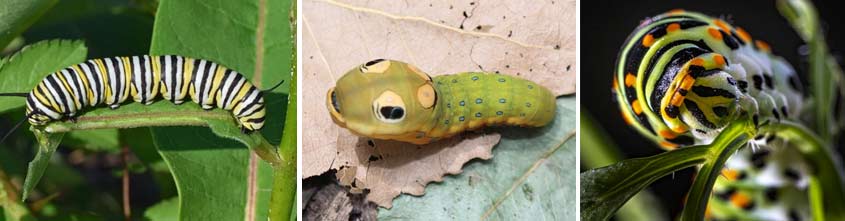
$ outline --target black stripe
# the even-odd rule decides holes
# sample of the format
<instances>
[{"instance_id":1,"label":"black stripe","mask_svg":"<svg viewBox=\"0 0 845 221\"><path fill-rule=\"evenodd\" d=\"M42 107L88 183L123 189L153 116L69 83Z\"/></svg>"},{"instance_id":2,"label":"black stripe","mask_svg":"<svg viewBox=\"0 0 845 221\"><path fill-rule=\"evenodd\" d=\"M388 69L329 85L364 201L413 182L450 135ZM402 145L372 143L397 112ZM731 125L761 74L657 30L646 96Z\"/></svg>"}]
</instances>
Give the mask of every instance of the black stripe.
<instances>
[{"instance_id":1,"label":"black stripe","mask_svg":"<svg viewBox=\"0 0 845 221\"><path fill-rule=\"evenodd\" d=\"M668 141L679 145L684 146L694 145L694 141L693 137L689 136L685 136L681 135L683 136L679 136L673 139L665 139Z\"/></svg>"},{"instance_id":2,"label":"black stripe","mask_svg":"<svg viewBox=\"0 0 845 221\"><path fill-rule=\"evenodd\" d=\"M688 44L692 44L696 46L694 47L685 48L672 55L669 63L662 67L660 78L654 87L654 91L650 94L651 108L653 110L660 110L660 104L663 97L667 95L667 91L670 85L681 69L688 61L698 56L713 51L702 41L680 40L666 45L666 46L659 49L651 59L645 72L645 79L649 79L653 68L658 59L668 50L677 46ZM644 87L647 85L642 85L640 86Z\"/></svg>"},{"instance_id":3,"label":"black stripe","mask_svg":"<svg viewBox=\"0 0 845 221\"><path fill-rule=\"evenodd\" d=\"M72 78L73 82L77 87L76 88L77 98L82 104L82 106L86 106L88 105L87 100L87 94L83 93L84 86L79 80L79 76L78 76L70 72L67 72L70 77ZM60 73L63 71L60 71L56 73ZM72 79L67 79L70 80Z\"/></svg>"},{"instance_id":4,"label":"black stripe","mask_svg":"<svg viewBox=\"0 0 845 221\"><path fill-rule=\"evenodd\" d=\"M141 89L139 90L141 98L141 102L142 104L146 103L147 99L146 95L147 87L147 77L146 70L147 68L145 62L146 64L146 57L144 56L139 56L139 62L140 72L139 72L141 80Z\"/></svg>"},{"instance_id":5,"label":"black stripe","mask_svg":"<svg viewBox=\"0 0 845 221\"><path fill-rule=\"evenodd\" d=\"M732 50L734 50L738 48L739 47L739 43L737 41L736 37L733 36L728 34L722 30L719 30L719 31L723 37L723 42Z\"/></svg>"},{"instance_id":6,"label":"black stripe","mask_svg":"<svg viewBox=\"0 0 845 221\"><path fill-rule=\"evenodd\" d=\"M753 75L752 78L754 86L757 90L762 90L763 79L762 78L760 75Z\"/></svg>"},{"instance_id":7,"label":"black stripe","mask_svg":"<svg viewBox=\"0 0 845 221\"><path fill-rule=\"evenodd\" d=\"M255 105L259 103L259 97L256 97L253 101L252 103L249 103L244 106L236 115L239 116L244 116L244 112L248 109ZM238 100L239 103L247 102L247 98L254 92L256 88L254 87L250 87L250 88L246 94L242 99Z\"/></svg>"},{"instance_id":8,"label":"black stripe","mask_svg":"<svg viewBox=\"0 0 845 221\"><path fill-rule=\"evenodd\" d=\"M714 123L710 122L702 111L694 101L687 99L684 102L688 111L690 111L695 118L702 124L708 128L717 129Z\"/></svg>"},{"instance_id":9,"label":"black stripe","mask_svg":"<svg viewBox=\"0 0 845 221\"><path fill-rule=\"evenodd\" d=\"M41 86L36 86L36 90L38 94L39 94L47 99L48 99L48 103L42 103L44 106L49 108L54 112L58 113L62 113L59 109L59 107L56 107L49 103L49 98L46 98L48 96L49 96L55 100L51 92L50 94L49 91L44 91ZM46 88L46 86L46 79L44 79L45 82L42 82L43 85L44 83Z\"/></svg>"},{"instance_id":10,"label":"black stripe","mask_svg":"<svg viewBox=\"0 0 845 221\"><path fill-rule=\"evenodd\" d=\"M259 117L261 118L256 118L247 120L247 122L254 123L261 123L265 121L265 117Z\"/></svg>"},{"instance_id":11,"label":"black stripe","mask_svg":"<svg viewBox=\"0 0 845 221\"><path fill-rule=\"evenodd\" d=\"M201 79L199 79L200 81L199 93L197 94L198 98L198 102L202 107L204 102L204 97L208 95L206 93L204 90L205 85L208 80L207 81L209 71L204 70L203 73L204 71L206 75ZM202 66L209 66L209 70L210 68L211 70L209 62L205 62L205 65Z\"/></svg>"},{"instance_id":12,"label":"black stripe","mask_svg":"<svg viewBox=\"0 0 845 221\"><path fill-rule=\"evenodd\" d=\"M240 80L241 79L241 75L236 73L234 73L234 77L230 83L230 87L228 89L226 94L229 96L224 97L223 100L224 101L222 106L224 107L229 106L227 105L231 103L231 98L232 100L236 96L234 89L235 91L236 86ZM231 70L229 70L228 72L227 70L227 75L233 74ZM228 78L229 77L224 77L224 80Z\"/></svg>"},{"instance_id":13,"label":"black stripe","mask_svg":"<svg viewBox=\"0 0 845 221\"><path fill-rule=\"evenodd\" d=\"M94 95L95 100L94 103L98 105L100 100L101 94L97 92L100 92L102 88L102 85L99 78L98 78L96 74L90 66L86 63L81 63L80 66L80 71L84 72L85 75L91 76L91 80L92 78L94 82L93 88L91 88L92 92L95 96ZM88 70L86 73L85 68L81 67L84 65Z\"/></svg>"},{"instance_id":14,"label":"black stripe","mask_svg":"<svg viewBox=\"0 0 845 221\"><path fill-rule=\"evenodd\" d=\"M49 83L52 87L56 93L57 94L50 93L54 100L59 101L57 100L61 100L60 104L58 105L62 105L66 111L67 112L61 111L57 111L58 113L65 114L69 113L72 111L69 106L68 101L68 99L63 95L65 95L60 89L60 88L59 84L55 80L53 75L51 75L46 78L47 83Z\"/></svg>"},{"instance_id":15,"label":"black stripe","mask_svg":"<svg viewBox=\"0 0 845 221\"><path fill-rule=\"evenodd\" d=\"M726 90L718 88L707 87L707 86L696 85L692 87L692 92L696 94L700 97L710 97L719 96L727 98L736 98L736 95Z\"/></svg>"}]
</instances>

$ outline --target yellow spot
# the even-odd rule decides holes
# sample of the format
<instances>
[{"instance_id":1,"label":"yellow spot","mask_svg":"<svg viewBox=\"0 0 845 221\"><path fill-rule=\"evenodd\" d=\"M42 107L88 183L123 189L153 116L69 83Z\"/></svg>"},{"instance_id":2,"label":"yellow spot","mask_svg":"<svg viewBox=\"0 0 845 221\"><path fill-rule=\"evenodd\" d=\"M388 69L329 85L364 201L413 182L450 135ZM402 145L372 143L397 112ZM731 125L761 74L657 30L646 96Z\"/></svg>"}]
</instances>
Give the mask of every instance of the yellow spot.
<instances>
[{"instance_id":1,"label":"yellow spot","mask_svg":"<svg viewBox=\"0 0 845 221\"><path fill-rule=\"evenodd\" d=\"M752 38L749 33L748 33L743 29L741 27L737 27L736 30L737 33L742 40L746 42L750 42L752 39Z\"/></svg>"},{"instance_id":2,"label":"yellow spot","mask_svg":"<svg viewBox=\"0 0 845 221\"><path fill-rule=\"evenodd\" d=\"M662 141L658 144L665 149L676 149L678 146L679 145L666 141Z\"/></svg>"},{"instance_id":3,"label":"yellow spot","mask_svg":"<svg viewBox=\"0 0 845 221\"><path fill-rule=\"evenodd\" d=\"M765 42L760 40L756 40L755 43L756 46L761 50L766 52L770 52L771 50L770 46Z\"/></svg>"},{"instance_id":4,"label":"yellow spot","mask_svg":"<svg viewBox=\"0 0 845 221\"><path fill-rule=\"evenodd\" d=\"M617 89L618 87L618 77L615 75L613 75L612 87L613 89Z\"/></svg>"},{"instance_id":5,"label":"yellow spot","mask_svg":"<svg viewBox=\"0 0 845 221\"><path fill-rule=\"evenodd\" d=\"M633 111L638 115L642 114L642 109L641 105L640 105L638 100L634 100L631 104Z\"/></svg>"},{"instance_id":6,"label":"yellow spot","mask_svg":"<svg viewBox=\"0 0 845 221\"><path fill-rule=\"evenodd\" d=\"M625 113L624 111L622 114L621 114L625 122L629 125L634 125L634 121L630 115Z\"/></svg>"},{"instance_id":7,"label":"yellow spot","mask_svg":"<svg viewBox=\"0 0 845 221\"><path fill-rule=\"evenodd\" d=\"M686 11L683 9L673 9L668 12L669 15L674 15L683 13Z\"/></svg>"},{"instance_id":8,"label":"yellow spot","mask_svg":"<svg viewBox=\"0 0 845 221\"><path fill-rule=\"evenodd\" d=\"M669 25L666 30L668 31L666 32L672 32L680 30L681 27L680 26L678 23L673 23Z\"/></svg>"},{"instance_id":9,"label":"yellow spot","mask_svg":"<svg viewBox=\"0 0 845 221\"><path fill-rule=\"evenodd\" d=\"M636 82L636 78L633 74L629 73L627 73L625 79L625 85L628 87L633 87Z\"/></svg>"},{"instance_id":10,"label":"yellow spot","mask_svg":"<svg viewBox=\"0 0 845 221\"><path fill-rule=\"evenodd\" d=\"M417 98L422 107L428 109L426 108L430 108L434 105L436 98L434 89L431 84L425 84L421 86L420 86L417 91Z\"/></svg>"},{"instance_id":11,"label":"yellow spot","mask_svg":"<svg viewBox=\"0 0 845 221\"><path fill-rule=\"evenodd\" d=\"M727 180L732 181L736 180L739 176L739 172L737 170L731 169L723 169L721 173Z\"/></svg>"},{"instance_id":12,"label":"yellow spot","mask_svg":"<svg viewBox=\"0 0 845 221\"><path fill-rule=\"evenodd\" d=\"M718 66L724 66L726 62L725 58L721 55L717 54L713 57Z\"/></svg>"},{"instance_id":13,"label":"yellow spot","mask_svg":"<svg viewBox=\"0 0 845 221\"><path fill-rule=\"evenodd\" d=\"M691 63L689 64L699 66L703 66L704 62L705 61L701 58L695 58L689 62Z\"/></svg>"},{"instance_id":14,"label":"yellow spot","mask_svg":"<svg viewBox=\"0 0 845 221\"><path fill-rule=\"evenodd\" d=\"M659 133L661 137L665 138L666 139L673 139L677 137L677 133L676 135L674 132L667 130L661 130Z\"/></svg>"},{"instance_id":15,"label":"yellow spot","mask_svg":"<svg viewBox=\"0 0 845 221\"><path fill-rule=\"evenodd\" d=\"M643 38L642 43L644 47L649 47L653 44L655 39L654 38L650 33Z\"/></svg>"},{"instance_id":16,"label":"yellow spot","mask_svg":"<svg viewBox=\"0 0 845 221\"><path fill-rule=\"evenodd\" d=\"M722 34L716 29L711 27L707 29L710 36L718 40L722 40Z\"/></svg>"}]
</instances>

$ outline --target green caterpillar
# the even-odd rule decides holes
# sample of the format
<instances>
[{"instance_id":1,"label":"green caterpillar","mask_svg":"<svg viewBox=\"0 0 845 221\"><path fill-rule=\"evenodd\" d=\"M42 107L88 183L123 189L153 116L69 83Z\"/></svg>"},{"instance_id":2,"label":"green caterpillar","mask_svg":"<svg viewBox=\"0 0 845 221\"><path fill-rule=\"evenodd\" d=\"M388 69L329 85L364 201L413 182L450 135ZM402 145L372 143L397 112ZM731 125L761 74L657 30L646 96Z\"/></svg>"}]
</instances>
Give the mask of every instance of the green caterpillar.
<instances>
[{"instance_id":1,"label":"green caterpillar","mask_svg":"<svg viewBox=\"0 0 845 221\"><path fill-rule=\"evenodd\" d=\"M512 76L479 72L471 72L431 77L414 66L400 61L378 59L366 63L349 71L337 81L336 86L328 90L326 104L334 122L358 135L379 139L396 140L417 144L424 144L488 125L505 125L538 127L548 124L554 117L556 108L555 97L548 89L533 82Z\"/></svg>"},{"instance_id":2,"label":"green caterpillar","mask_svg":"<svg viewBox=\"0 0 845 221\"><path fill-rule=\"evenodd\" d=\"M798 118L803 107L801 85L793 68L783 59L772 54L767 43L753 38L742 28L733 26L720 19L682 10L672 11L647 19L629 36L620 53L613 82L613 90L624 120L639 132L669 150L679 147L698 144L709 144L730 122L743 118L752 118L758 126L762 122ZM761 135L748 145L762 148L756 151L752 148L745 148L728 161L722 177L717 180L706 217L713 220L805 220L810 218L806 205L806 166L800 158L782 157L789 148L787 142L770 135Z\"/></svg>"}]
</instances>

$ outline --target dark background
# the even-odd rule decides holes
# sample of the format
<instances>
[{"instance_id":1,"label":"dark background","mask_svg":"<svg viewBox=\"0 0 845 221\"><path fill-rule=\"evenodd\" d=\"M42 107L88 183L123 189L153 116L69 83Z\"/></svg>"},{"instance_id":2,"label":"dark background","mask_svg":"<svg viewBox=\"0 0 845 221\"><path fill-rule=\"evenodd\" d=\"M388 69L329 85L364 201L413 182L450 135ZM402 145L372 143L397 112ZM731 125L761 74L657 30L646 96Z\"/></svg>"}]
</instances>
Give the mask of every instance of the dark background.
<instances>
[{"instance_id":1,"label":"dark background","mask_svg":"<svg viewBox=\"0 0 845 221\"><path fill-rule=\"evenodd\" d=\"M742 27L749 32L754 39L764 40L772 46L773 53L783 57L797 70L806 88L807 80L807 62L805 57L799 55L798 50L804 43L785 19L779 14L774 1L729 1L725 0L697 1L648 1L581 1L580 68L580 90L582 110L590 113L606 132L613 135L612 141L617 144L624 144L628 148L621 150L627 158L650 156L664 152L659 147L625 124L621 117L617 104L612 100L611 85L616 63L616 57L627 36L635 29L643 19L677 8L704 13L716 17L720 17L734 25ZM682 200L691 183L693 169L687 169L659 180L650 186L650 190L658 197L668 217L677 217L682 208ZM845 51L843 37L845 30L841 9L835 1L814 1L821 18L827 42L832 54L843 64L841 57ZM840 141L839 153L845 152ZM589 169L582 166L582 170Z\"/></svg>"}]
</instances>

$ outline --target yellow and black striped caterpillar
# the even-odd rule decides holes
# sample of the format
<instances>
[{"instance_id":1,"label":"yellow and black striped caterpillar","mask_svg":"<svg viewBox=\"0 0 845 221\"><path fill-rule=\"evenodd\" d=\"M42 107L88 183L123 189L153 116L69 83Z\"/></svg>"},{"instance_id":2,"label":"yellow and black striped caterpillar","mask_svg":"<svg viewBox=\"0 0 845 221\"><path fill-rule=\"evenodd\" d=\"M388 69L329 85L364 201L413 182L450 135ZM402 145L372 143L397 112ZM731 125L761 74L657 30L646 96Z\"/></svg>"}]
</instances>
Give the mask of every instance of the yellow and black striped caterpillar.
<instances>
[{"instance_id":1,"label":"yellow and black striped caterpillar","mask_svg":"<svg viewBox=\"0 0 845 221\"><path fill-rule=\"evenodd\" d=\"M334 122L358 135L381 139L397 140L417 144L425 144L439 139L453 136L467 130L477 129L486 125L510 125L539 127L547 124L554 118L556 105L554 96L548 89L533 82L516 77L491 73L471 72L431 77L414 66L400 61L377 59L354 68L338 79L335 87L330 89L327 94L326 105Z\"/></svg>"},{"instance_id":2,"label":"yellow and black striped caterpillar","mask_svg":"<svg viewBox=\"0 0 845 221\"><path fill-rule=\"evenodd\" d=\"M753 37L743 29L733 26L720 19L682 10L673 10L644 21L627 39L619 55L612 87L624 120L642 134L666 149L698 144L709 144L730 122L743 118L751 118L758 126L761 122L797 119L803 107L801 85L794 70L784 59L772 54L768 44ZM753 153L753 148L746 148L731 158L715 186L707 218L715 220L803 220L809 218L805 196L803 200L792 193L805 191L807 170L803 160L784 156L786 142L769 135L762 135L749 145L766 147Z\"/></svg>"},{"instance_id":3,"label":"yellow and black striped caterpillar","mask_svg":"<svg viewBox=\"0 0 845 221\"><path fill-rule=\"evenodd\" d=\"M93 107L104 104L113 109L117 108L131 96L134 101L147 105L152 103L159 96L176 104L182 104L187 96L206 110L216 107L231 111L244 132L262 129L265 119L265 110L262 92L254 86L240 73L210 61L173 55L157 56L142 55L144 56L116 57L89 60L49 74L30 93L11 94L6 95L26 96L26 112L28 121L34 125L43 125L52 121L74 117L77 112L87 107Z\"/></svg>"}]
</instances>

